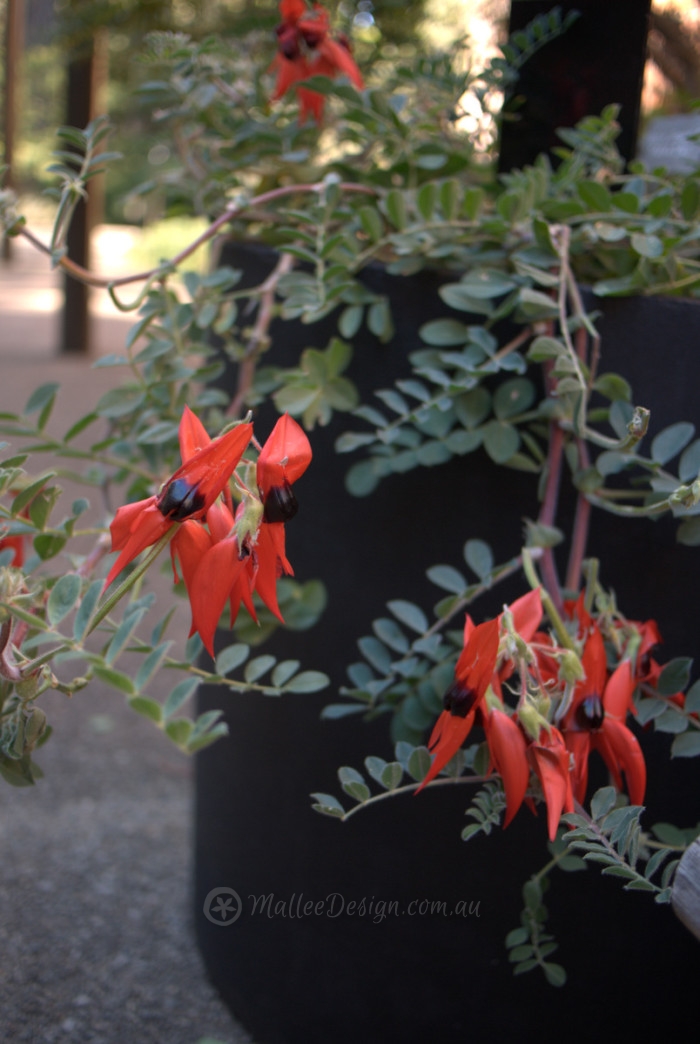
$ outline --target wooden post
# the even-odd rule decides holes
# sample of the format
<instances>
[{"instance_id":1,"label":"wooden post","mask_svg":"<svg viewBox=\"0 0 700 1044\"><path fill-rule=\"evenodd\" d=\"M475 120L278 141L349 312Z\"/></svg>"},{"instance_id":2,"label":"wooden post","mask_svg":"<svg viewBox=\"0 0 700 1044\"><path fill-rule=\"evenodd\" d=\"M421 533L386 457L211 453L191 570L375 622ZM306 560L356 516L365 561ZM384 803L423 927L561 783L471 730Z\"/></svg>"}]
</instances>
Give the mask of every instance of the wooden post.
<instances>
[{"instance_id":1,"label":"wooden post","mask_svg":"<svg viewBox=\"0 0 700 1044\"><path fill-rule=\"evenodd\" d=\"M99 31L80 57L75 57L69 61L67 69L66 120L68 125L83 129L98 113L100 90L106 79L106 37ZM64 303L62 315L60 349L61 353L89 353L90 347L89 288L66 274L64 278ZM76 208L67 236L68 257L86 269L90 267L90 238L92 230L99 220L102 210L101 175L88 182L88 200L81 201Z\"/></svg>"},{"instance_id":2,"label":"wooden post","mask_svg":"<svg viewBox=\"0 0 700 1044\"><path fill-rule=\"evenodd\" d=\"M621 106L619 120L622 129L617 144L622 156L629 161L635 154L651 0L627 0L623 3L610 0L559 0L557 6L565 13L577 9L579 17L564 34L541 47L523 66L513 93L505 107L511 117L502 123L499 170L506 171L532 163L538 155L562 143L556 135L557 128L573 126L587 115L598 115L608 104L617 103ZM536 16L546 14L554 7L551 0L512 0L509 31L523 30Z\"/></svg>"},{"instance_id":3,"label":"wooden post","mask_svg":"<svg viewBox=\"0 0 700 1044\"><path fill-rule=\"evenodd\" d=\"M12 188L16 187L13 169L17 116L19 109L19 99L21 60L24 47L24 0L7 0L5 27L5 94L3 112L4 145L3 154L3 162L8 168L4 181L5 187ZM9 261L11 257L11 238L2 236L2 259Z\"/></svg>"}]
</instances>

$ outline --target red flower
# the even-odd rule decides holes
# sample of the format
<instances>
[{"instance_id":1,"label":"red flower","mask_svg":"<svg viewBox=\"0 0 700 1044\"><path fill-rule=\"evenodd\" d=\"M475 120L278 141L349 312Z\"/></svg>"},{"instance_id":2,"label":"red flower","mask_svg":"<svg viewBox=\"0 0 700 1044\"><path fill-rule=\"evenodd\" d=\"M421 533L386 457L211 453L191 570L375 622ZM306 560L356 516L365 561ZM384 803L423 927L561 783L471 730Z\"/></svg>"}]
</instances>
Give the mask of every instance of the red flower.
<instances>
[{"instance_id":1,"label":"red flower","mask_svg":"<svg viewBox=\"0 0 700 1044\"><path fill-rule=\"evenodd\" d=\"M308 439L297 422L286 414L280 418L260 453L256 468L256 480L260 499L250 495L238 508L235 521L224 506L206 514L210 535L210 547L205 549L188 580L189 565L180 560L191 603L193 618L192 628L198 632L209 652L213 655L213 639L225 602L230 599L232 623L242 600L255 620L252 596L254 589L274 615L283 622L277 599L276 582L279 576L294 574L286 555L284 522L296 515L298 504L290 486L304 473L313 457ZM199 549L193 545L186 550L190 563L196 559Z\"/></svg>"},{"instance_id":2,"label":"red flower","mask_svg":"<svg viewBox=\"0 0 700 1044\"><path fill-rule=\"evenodd\" d=\"M434 754L433 763L418 791L435 778L462 745L472 728L477 710L481 710L488 736L490 713L483 707L483 698L491 683L500 694L500 682L510 676L514 668L508 659L496 674L502 614L493 620L476 626L467 615L464 633L464 647L455 667L455 680L443 698L445 709L437 720L427 746ZM510 803L507 814L508 823L523 800L517 801L522 781L522 765L511 768L507 764L506 747L513 749L514 740L512 730L499 719L492 719L495 749L492 753L492 760L506 783L504 771L508 777L507 799ZM514 629L526 641L530 641L540 623L542 612L540 590L534 590L514 602L510 607Z\"/></svg>"},{"instance_id":3,"label":"red flower","mask_svg":"<svg viewBox=\"0 0 700 1044\"><path fill-rule=\"evenodd\" d=\"M13 557L9 564L18 569L22 567L24 563L24 537L20 535L18 536L11 536L0 538L0 552L7 549L13 549Z\"/></svg>"},{"instance_id":4,"label":"red flower","mask_svg":"<svg viewBox=\"0 0 700 1044\"><path fill-rule=\"evenodd\" d=\"M571 813L574 809L570 767L570 755L561 732L553 727L541 729L538 741L530 744L526 752L531 766L539 778L547 807L548 832L550 840L554 840L561 816L564 812Z\"/></svg>"},{"instance_id":5,"label":"red flower","mask_svg":"<svg viewBox=\"0 0 700 1044\"><path fill-rule=\"evenodd\" d=\"M186 406L180 426L180 445L183 464L164 485L158 495L119 508L110 527L112 538L112 551L122 551L109 572L105 585L109 586L122 569L146 548L158 541L174 524L203 518L226 486L250 440L252 433L252 424L241 424L215 440L210 440L201 424Z\"/></svg>"},{"instance_id":6,"label":"red flower","mask_svg":"<svg viewBox=\"0 0 700 1044\"><path fill-rule=\"evenodd\" d=\"M608 678L604 643L599 629L595 625L585 645L581 660L586 678L577 685L571 705L563 721L563 730L567 747L574 757L573 782L575 798L582 803L585 799L588 777L588 758L592 750L598 750L612 776L615 786L621 790L623 772L631 802L636 805L643 802L646 783L646 769L643 755L637 739L624 723L628 712L635 713L632 696L636 684L629 659L623 660Z\"/></svg>"},{"instance_id":7,"label":"red flower","mask_svg":"<svg viewBox=\"0 0 700 1044\"><path fill-rule=\"evenodd\" d=\"M277 27L278 51L272 66L278 76L272 98L277 101L294 85L317 74L333 78L343 73L361 90L364 85L360 72L351 55L348 41L342 35L336 40L329 36L329 20L327 12L317 3L310 12L303 0L281 0L279 7L282 21ZM322 118L324 101L322 95L305 88L298 88L300 107L299 118L302 124L309 114L320 124Z\"/></svg>"},{"instance_id":8,"label":"red flower","mask_svg":"<svg viewBox=\"0 0 700 1044\"><path fill-rule=\"evenodd\" d=\"M507 827L519 809L525 797L529 781L530 771L527 756L527 743L522 730L515 720L499 709L493 708L485 718L484 725L492 766L501 776L506 797L506 813L503 826Z\"/></svg>"},{"instance_id":9,"label":"red flower","mask_svg":"<svg viewBox=\"0 0 700 1044\"><path fill-rule=\"evenodd\" d=\"M472 727L477 709L494 675L498 655L500 622L500 617L476 626L468 615L465 627L465 645L456 665L454 682L442 698L445 708L437 720L427 746L434 754L433 762L418 791L422 790L444 767L456 753L467 737Z\"/></svg>"}]
</instances>

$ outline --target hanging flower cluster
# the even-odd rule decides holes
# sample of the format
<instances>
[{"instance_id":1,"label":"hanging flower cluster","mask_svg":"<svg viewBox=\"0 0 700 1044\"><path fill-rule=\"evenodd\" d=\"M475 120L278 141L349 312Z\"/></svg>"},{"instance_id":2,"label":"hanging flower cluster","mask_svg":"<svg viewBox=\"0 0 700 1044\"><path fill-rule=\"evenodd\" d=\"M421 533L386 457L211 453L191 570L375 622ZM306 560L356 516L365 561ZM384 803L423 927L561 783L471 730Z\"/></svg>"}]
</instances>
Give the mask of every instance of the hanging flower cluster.
<instances>
[{"instance_id":1,"label":"hanging flower cluster","mask_svg":"<svg viewBox=\"0 0 700 1044\"><path fill-rule=\"evenodd\" d=\"M254 434L251 423L241 423L213 441L195 414L185 407L178 433L183 464L154 496L119 508L111 525L112 550L121 552L106 578L107 587L129 562L175 527L170 546L175 580L184 579L192 611L192 634L198 632L207 650L213 655L214 634L226 602L230 602L232 624L242 601L254 619L257 619L252 597L255 590L265 605L282 621L276 593L276 578L294 573L285 553L285 522L295 515L298 506L290 485L306 471L312 456L309 441L300 426L286 414L279 419L253 467L254 482L236 481L242 499L234 514L230 485L231 478Z\"/></svg>"},{"instance_id":2,"label":"hanging flower cluster","mask_svg":"<svg viewBox=\"0 0 700 1044\"><path fill-rule=\"evenodd\" d=\"M322 75L333 79L342 74L346 75L359 90L364 86L361 74L352 56L349 41L340 33L337 38L330 37L329 15L321 5L315 3L312 10L308 8L305 0L281 0L279 7L282 22L277 26L278 50L271 68L276 72L276 84L272 98L277 101L293 86L313 76ZM324 99L319 93L300 86L297 91L300 106L299 119L302 124L309 114L320 124L323 115Z\"/></svg>"},{"instance_id":3,"label":"hanging flower cluster","mask_svg":"<svg viewBox=\"0 0 700 1044\"><path fill-rule=\"evenodd\" d=\"M540 629L543 612L539 588L508 606L496 619L477 625L467 616L464 633L464 646L456 665L454 681L444 695L444 707L427 744L434 757L420 790L438 775L462 745L475 723L482 725L489 753L489 772L497 772L502 778L506 803L504 826L508 825L525 801L534 811L534 799L540 792L546 803L549 838L554 839L562 814L574 811L574 802L582 803L586 796L589 757L594 750L600 754L617 789L623 790L623 781L633 805L643 803L646 784L646 767L640 745L626 723L627 715L636 713L632 697L638 684L659 678L660 669L650 657L650 649L660 640L654 620L639 624L613 622L605 625L621 655L613 671L608 668L603 626L585 610L583 597L567 606L570 629L574 629L569 648L557 644ZM504 700L504 690L518 692L517 709L510 710Z\"/></svg>"}]
</instances>

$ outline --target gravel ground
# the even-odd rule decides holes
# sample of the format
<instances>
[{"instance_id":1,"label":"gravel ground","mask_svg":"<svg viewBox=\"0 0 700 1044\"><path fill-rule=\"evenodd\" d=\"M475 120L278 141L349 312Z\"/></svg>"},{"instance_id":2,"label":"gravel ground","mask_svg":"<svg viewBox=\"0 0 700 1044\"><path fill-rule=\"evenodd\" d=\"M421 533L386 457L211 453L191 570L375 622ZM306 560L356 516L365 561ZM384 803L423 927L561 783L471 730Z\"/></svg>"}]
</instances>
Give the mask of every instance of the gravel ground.
<instances>
[{"instance_id":1,"label":"gravel ground","mask_svg":"<svg viewBox=\"0 0 700 1044\"><path fill-rule=\"evenodd\" d=\"M119 696L95 686L68 701L59 697L44 703L56 731L36 758L47 775L36 787L13 790L4 785L0 816L0 843L3 853L0 883L0 1038L8 1044L23 1042L55 1044L193 1044L205 1037L231 1044L251 1041L235 1024L208 983L193 939L190 893L191 764L146 721L136 717Z\"/></svg>"},{"instance_id":2,"label":"gravel ground","mask_svg":"<svg viewBox=\"0 0 700 1044\"><path fill-rule=\"evenodd\" d=\"M149 722L136 716L120 695L95 683L71 699L52 693L42 701L55 733L36 758L47 777L36 786L15 790L0 780L0 1039L3 1044L195 1044L200 1041L249 1044L251 1038L235 1024L209 983L194 940L191 895L192 764ZM11 265L0 264L0 410L19 410L35 386L56 379L62 386L50 427L61 433L122 375L113 370L91 370L89 359L55 357L60 292L45 260L18 243ZM102 313L103 298L94 301L95 355L120 350L131 319ZM114 255L112 239L106 232L99 241L111 259ZM173 638L186 621L181 607L173 623ZM50 467L51 461L43 456L33 469ZM85 495L80 488L66 495Z\"/></svg>"}]
</instances>

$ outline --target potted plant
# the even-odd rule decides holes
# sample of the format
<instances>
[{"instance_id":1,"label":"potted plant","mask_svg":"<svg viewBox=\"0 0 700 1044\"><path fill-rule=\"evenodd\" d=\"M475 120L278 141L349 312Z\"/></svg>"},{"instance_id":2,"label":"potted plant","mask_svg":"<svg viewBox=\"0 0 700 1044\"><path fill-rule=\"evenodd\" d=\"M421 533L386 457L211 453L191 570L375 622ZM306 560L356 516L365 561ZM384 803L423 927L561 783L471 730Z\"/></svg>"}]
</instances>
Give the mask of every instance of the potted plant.
<instances>
[{"instance_id":1,"label":"potted plant","mask_svg":"<svg viewBox=\"0 0 700 1044\"><path fill-rule=\"evenodd\" d=\"M83 503L60 526L50 521L56 487L14 453L4 463L3 775L29 783L35 776L33 749L47 734L38 699L48 686L75 692L95 675L116 686L178 744L198 757L196 927L212 979L261 1041L417 1038L434 1028L517 1030L534 996L556 1018L594 993L606 1010L620 993L639 1001L624 1025L650 1030L642 967L682 1006L693 999L677 966L691 959L695 942L667 910L679 857L693 842L692 756L699 753L700 686L690 684L700 467L691 367L697 291L699 179L622 167L614 107L564 133L556 170L548 158L497 179L475 142L494 133L493 109L529 51L566 28L557 12L539 19L484 72L460 71L447 56L383 56L363 72L319 5L282 0L269 83L270 38L256 32L241 48L160 34L148 42L159 73L142 91L184 160L167 175L172 191L214 217L198 242L152 271L105 282L119 306L139 311L124 354L101 363L129 368L129 376L61 437L45 434L56 388L44 386L1 429L24 446L88 462L87 479L108 491L122 483L109 535L60 573ZM171 655L165 616L147 636L143 575L167 543L192 608L192 634L181 656ZM98 166L105 126L60 132L82 158L61 157L62 194L51 252L77 278L99 282L63 256L65 225L85 183ZM565 907L557 870L583 870L594 863L605 875L579 874L576 908L553 918L563 932L573 923L569 983L546 918L545 889ZM198 244L229 235L213 271L172 280ZM184 673L164 705L148 695L149 680L161 664ZM127 646L144 657L135 673L114 665ZM33 238L7 200L7 229ZM98 441L76 450L76 438L102 420ZM182 707L201 685L199 715L190 721ZM64 681L57 665L75 657L81 672ZM623 900L604 876L646 895ZM105 577L100 562L111 550L120 552ZM128 302L121 287L139 281L143 288ZM664 940L655 955L642 946L649 936ZM310 790L320 817L311 816L302 797ZM612 918L625 930L600 938ZM515 862L523 903L511 890Z\"/></svg>"}]
</instances>

